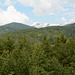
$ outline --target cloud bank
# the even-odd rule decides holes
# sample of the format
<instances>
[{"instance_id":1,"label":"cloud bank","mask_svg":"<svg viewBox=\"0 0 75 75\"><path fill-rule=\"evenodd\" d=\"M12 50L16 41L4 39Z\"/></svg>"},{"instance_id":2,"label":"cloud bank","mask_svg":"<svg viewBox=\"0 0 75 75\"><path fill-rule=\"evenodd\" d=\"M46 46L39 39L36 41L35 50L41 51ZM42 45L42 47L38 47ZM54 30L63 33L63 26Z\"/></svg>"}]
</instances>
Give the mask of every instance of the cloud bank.
<instances>
[{"instance_id":1,"label":"cloud bank","mask_svg":"<svg viewBox=\"0 0 75 75\"><path fill-rule=\"evenodd\" d=\"M4 9L3 11L1 7L0 10L0 16L1 20L0 21L0 25L3 24L9 23L12 22L18 22L25 23L26 20L30 20L29 19L25 14L18 11L13 7L15 6L11 6L17 4L15 3L20 3L24 6L26 7L26 6L34 8L32 10L34 14L35 12L36 16L45 16L45 15L49 16L47 15L52 16L58 16L58 20L60 20L57 22L60 22L64 24L68 23L71 22L69 23L75 22L74 20L75 18L75 9L74 11L75 5L75 0L4 0L4 3L0 2L0 5L4 7L7 6L8 6L7 10L5 11ZM70 16L68 19L67 16ZM65 6L66 4L66 8ZM62 11L62 15L61 13Z\"/></svg>"},{"instance_id":2,"label":"cloud bank","mask_svg":"<svg viewBox=\"0 0 75 75\"><path fill-rule=\"evenodd\" d=\"M24 22L30 19L23 13L20 13L20 12L16 10L14 6L9 6L6 11L5 11L0 8L0 25L7 24L8 23L15 22L26 23Z\"/></svg>"},{"instance_id":3,"label":"cloud bank","mask_svg":"<svg viewBox=\"0 0 75 75\"><path fill-rule=\"evenodd\" d=\"M29 6L34 8L33 11L37 16L41 16L44 15L49 14L55 11L62 12L69 10L67 9L66 9L62 6L66 1L66 5L67 3L71 3L74 8L75 0L62 0L64 1L60 0L16 0L25 6Z\"/></svg>"},{"instance_id":4,"label":"cloud bank","mask_svg":"<svg viewBox=\"0 0 75 75\"><path fill-rule=\"evenodd\" d=\"M58 11L56 10L61 11L66 11L66 8L65 10L63 6L62 8L61 1L59 0L16 0L21 3L25 6L29 6L34 8L33 11L37 16L40 16L48 14L53 12L54 11Z\"/></svg>"}]
</instances>

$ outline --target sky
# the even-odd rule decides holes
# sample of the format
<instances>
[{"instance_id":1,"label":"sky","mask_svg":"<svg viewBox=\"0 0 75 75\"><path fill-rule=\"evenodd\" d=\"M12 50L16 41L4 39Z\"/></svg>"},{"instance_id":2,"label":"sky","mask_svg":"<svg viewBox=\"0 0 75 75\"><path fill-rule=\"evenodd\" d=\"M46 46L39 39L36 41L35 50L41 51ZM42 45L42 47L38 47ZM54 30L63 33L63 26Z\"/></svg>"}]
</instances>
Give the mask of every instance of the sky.
<instances>
[{"instance_id":1,"label":"sky","mask_svg":"<svg viewBox=\"0 0 75 75\"><path fill-rule=\"evenodd\" d=\"M30 25L31 24L36 22L43 23L58 24L65 24L74 23L75 21L75 0L0 0L0 25L2 25L13 22L17 22Z\"/></svg>"}]
</instances>

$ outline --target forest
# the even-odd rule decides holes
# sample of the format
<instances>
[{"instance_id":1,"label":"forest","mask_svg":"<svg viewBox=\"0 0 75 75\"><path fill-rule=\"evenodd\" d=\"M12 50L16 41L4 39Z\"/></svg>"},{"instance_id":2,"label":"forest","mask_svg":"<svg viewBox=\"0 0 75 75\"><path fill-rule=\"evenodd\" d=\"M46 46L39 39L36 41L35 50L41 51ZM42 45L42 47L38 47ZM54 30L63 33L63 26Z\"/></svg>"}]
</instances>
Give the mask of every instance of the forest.
<instances>
[{"instance_id":1,"label":"forest","mask_svg":"<svg viewBox=\"0 0 75 75\"><path fill-rule=\"evenodd\" d=\"M4 31L3 30L1 34L0 35L0 75L75 75L75 37L74 39L75 35L75 22L74 24L62 27L61 26L53 27L49 27L37 29L37 28L24 29L17 31L12 31L14 32L8 31L10 33L8 33Z\"/></svg>"},{"instance_id":2,"label":"forest","mask_svg":"<svg viewBox=\"0 0 75 75\"><path fill-rule=\"evenodd\" d=\"M66 38L62 32L55 40L54 44L51 44L50 39L49 37L45 36L43 38L42 42L40 42L32 44L29 43L27 37L25 35L23 36L18 40L13 39L10 35L10 33L6 38L5 36L5 40L1 41L0 44L0 75L75 75L75 39L70 38Z\"/></svg>"},{"instance_id":3,"label":"forest","mask_svg":"<svg viewBox=\"0 0 75 75\"><path fill-rule=\"evenodd\" d=\"M19 39L21 39L21 36L25 35L28 39L29 43L34 44L35 43L42 42L42 41L44 37L45 36L49 37L52 44L54 44L55 39L62 33L63 33L66 38L71 38L71 36L74 40L75 34L75 23L65 26L51 26L43 28L31 28L29 27L28 29L26 25L24 26L23 24L23 28L27 28L26 29L21 29L22 27L21 28L22 25L15 23L15 26L14 23L9 24L11 25L6 25L2 27L0 27L0 31L1 29L0 34L0 41L4 40L6 38L4 37L8 37L6 36L10 34L11 37L16 40ZM18 27L17 29L15 28Z\"/></svg>"},{"instance_id":4,"label":"forest","mask_svg":"<svg viewBox=\"0 0 75 75\"><path fill-rule=\"evenodd\" d=\"M0 75L75 75L75 0L0 0Z\"/></svg>"}]
</instances>

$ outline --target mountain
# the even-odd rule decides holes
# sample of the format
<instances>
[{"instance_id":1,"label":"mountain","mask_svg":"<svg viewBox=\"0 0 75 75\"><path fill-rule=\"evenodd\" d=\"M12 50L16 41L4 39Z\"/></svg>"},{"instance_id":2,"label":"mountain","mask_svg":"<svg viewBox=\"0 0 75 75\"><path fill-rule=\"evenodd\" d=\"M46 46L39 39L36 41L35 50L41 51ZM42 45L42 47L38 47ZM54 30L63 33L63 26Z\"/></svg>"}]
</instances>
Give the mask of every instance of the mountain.
<instances>
[{"instance_id":1,"label":"mountain","mask_svg":"<svg viewBox=\"0 0 75 75\"><path fill-rule=\"evenodd\" d=\"M64 37L70 38L71 36L74 40L75 34L75 23L71 24L67 26L51 26L43 28L36 28L24 29L17 31L8 33L8 34L1 34L0 38L1 36L3 40L3 35L4 37L7 36L9 34L14 38L17 39L15 38L20 38L24 35L26 35L27 38L29 38L29 43L31 40L31 43L42 41L43 37L46 36L50 37L50 41L53 41L50 43L53 43L57 36L59 36L60 33L62 33L66 36Z\"/></svg>"},{"instance_id":2,"label":"mountain","mask_svg":"<svg viewBox=\"0 0 75 75\"><path fill-rule=\"evenodd\" d=\"M5 24L7 25L0 26L0 33L6 33L16 31L23 29L33 28L33 27L20 23L12 22L14 23Z\"/></svg>"},{"instance_id":3,"label":"mountain","mask_svg":"<svg viewBox=\"0 0 75 75\"><path fill-rule=\"evenodd\" d=\"M59 24L54 24L44 23L40 23L36 22L32 24L29 26L33 26L39 28L51 26L59 26Z\"/></svg>"}]
</instances>

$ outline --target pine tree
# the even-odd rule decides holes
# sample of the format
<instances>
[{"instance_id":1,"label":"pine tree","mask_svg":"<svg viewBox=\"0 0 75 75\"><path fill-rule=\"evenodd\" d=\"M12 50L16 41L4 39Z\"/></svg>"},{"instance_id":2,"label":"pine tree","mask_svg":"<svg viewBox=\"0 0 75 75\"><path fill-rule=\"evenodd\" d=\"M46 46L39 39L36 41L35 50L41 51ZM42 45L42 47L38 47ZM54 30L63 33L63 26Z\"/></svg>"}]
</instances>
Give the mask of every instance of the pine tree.
<instances>
[{"instance_id":1,"label":"pine tree","mask_svg":"<svg viewBox=\"0 0 75 75\"><path fill-rule=\"evenodd\" d=\"M20 39L19 45L20 49L26 48L27 50L30 46L27 39L25 35L21 37L23 38Z\"/></svg>"},{"instance_id":2,"label":"pine tree","mask_svg":"<svg viewBox=\"0 0 75 75\"><path fill-rule=\"evenodd\" d=\"M56 43L66 43L66 39L67 40L62 32L56 39Z\"/></svg>"},{"instance_id":3,"label":"pine tree","mask_svg":"<svg viewBox=\"0 0 75 75\"><path fill-rule=\"evenodd\" d=\"M14 41L10 36L9 34L6 39L3 43L4 47L4 50L9 50L9 53L15 48L14 43Z\"/></svg>"},{"instance_id":4,"label":"pine tree","mask_svg":"<svg viewBox=\"0 0 75 75\"><path fill-rule=\"evenodd\" d=\"M50 52L51 54L51 45L48 37L46 36L45 36L42 43L41 47L48 56L49 54Z\"/></svg>"},{"instance_id":5,"label":"pine tree","mask_svg":"<svg viewBox=\"0 0 75 75\"><path fill-rule=\"evenodd\" d=\"M40 44L38 45L33 45L35 46L32 53L30 65L31 69L30 67L30 75L49 75L49 73L44 70L46 69L43 68L47 62L46 53L45 55L44 50L41 49Z\"/></svg>"}]
</instances>

